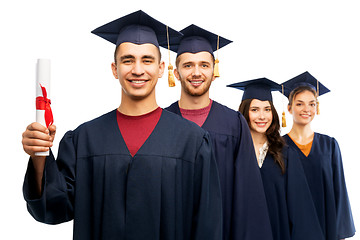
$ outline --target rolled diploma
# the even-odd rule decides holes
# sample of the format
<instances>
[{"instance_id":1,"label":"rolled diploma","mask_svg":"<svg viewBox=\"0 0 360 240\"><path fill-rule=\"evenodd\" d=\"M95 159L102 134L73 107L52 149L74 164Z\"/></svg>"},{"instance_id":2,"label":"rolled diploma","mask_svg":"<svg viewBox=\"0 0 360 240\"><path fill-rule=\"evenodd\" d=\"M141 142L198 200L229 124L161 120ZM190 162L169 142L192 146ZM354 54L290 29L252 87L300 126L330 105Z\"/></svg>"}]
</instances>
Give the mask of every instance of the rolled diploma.
<instances>
[{"instance_id":1,"label":"rolled diploma","mask_svg":"<svg viewBox=\"0 0 360 240\"><path fill-rule=\"evenodd\" d=\"M41 86L45 87L47 92L47 98L51 99L50 96L50 59L39 59L37 60L36 71L36 97L43 96ZM45 117L45 110L40 110L36 109L36 121L44 126L46 126ZM47 152L36 152L35 155L38 156L49 156L49 151L45 151Z\"/></svg>"}]
</instances>

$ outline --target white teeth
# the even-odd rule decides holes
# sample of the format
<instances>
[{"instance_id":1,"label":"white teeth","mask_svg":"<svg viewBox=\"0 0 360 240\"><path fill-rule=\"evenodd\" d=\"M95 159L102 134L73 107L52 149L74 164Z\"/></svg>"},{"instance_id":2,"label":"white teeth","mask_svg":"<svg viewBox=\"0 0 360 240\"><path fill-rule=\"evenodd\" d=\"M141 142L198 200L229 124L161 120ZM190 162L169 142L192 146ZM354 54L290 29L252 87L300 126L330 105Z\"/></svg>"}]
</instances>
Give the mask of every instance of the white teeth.
<instances>
[{"instance_id":1,"label":"white teeth","mask_svg":"<svg viewBox=\"0 0 360 240\"><path fill-rule=\"evenodd\" d=\"M202 83L202 81L191 81L191 83L198 84Z\"/></svg>"},{"instance_id":2,"label":"white teeth","mask_svg":"<svg viewBox=\"0 0 360 240\"><path fill-rule=\"evenodd\" d=\"M132 80L131 82L139 84L137 83L144 83L146 81L138 81Z\"/></svg>"}]
</instances>

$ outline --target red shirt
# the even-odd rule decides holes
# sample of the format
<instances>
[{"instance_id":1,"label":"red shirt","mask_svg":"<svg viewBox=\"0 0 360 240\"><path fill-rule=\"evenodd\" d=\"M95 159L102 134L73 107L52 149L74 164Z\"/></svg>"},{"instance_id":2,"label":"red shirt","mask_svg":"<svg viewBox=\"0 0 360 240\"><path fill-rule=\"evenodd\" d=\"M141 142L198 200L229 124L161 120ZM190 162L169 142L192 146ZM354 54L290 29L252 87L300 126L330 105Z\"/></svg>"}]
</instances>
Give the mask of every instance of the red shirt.
<instances>
[{"instance_id":1,"label":"red shirt","mask_svg":"<svg viewBox=\"0 0 360 240\"><path fill-rule=\"evenodd\" d=\"M211 108L212 104L212 100L210 98L210 103L207 107L199 109L186 109L180 108L180 110L182 117L195 123L199 126L201 127L207 118Z\"/></svg>"},{"instance_id":2,"label":"red shirt","mask_svg":"<svg viewBox=\"0 0 360 240\"><path fill-rule=\"evenodd\" d=\"M117 120L120 131L129 151L132 156L134 156L144 143L153 131L159 120L162 112L162 108L158 107L158 108L151 112L143 115L135 116L131 116L125 115L117 111Z\"/></svg>"}]
</instances>

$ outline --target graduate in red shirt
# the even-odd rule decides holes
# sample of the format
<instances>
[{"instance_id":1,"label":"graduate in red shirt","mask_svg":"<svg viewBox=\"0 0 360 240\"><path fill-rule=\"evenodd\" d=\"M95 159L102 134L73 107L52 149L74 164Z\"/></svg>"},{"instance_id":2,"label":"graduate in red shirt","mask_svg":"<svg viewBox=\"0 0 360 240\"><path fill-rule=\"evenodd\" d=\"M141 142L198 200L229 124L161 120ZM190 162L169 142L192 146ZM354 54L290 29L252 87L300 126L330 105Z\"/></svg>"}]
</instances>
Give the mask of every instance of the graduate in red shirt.
<instances>
[{"instance_id":1,"label":"graduate in red shirt","mask_svg":"<svg viewBox=\"0 0 360 240\"><path fill-rule=\"evenodd\" d=\"M137 11L95 29L93 33L111 42L116 44L115 61L111 64L114 77L119 80L122 88L121 104L119 108L81 125L73 131L67 132L60 143L58 155L56 161L53 154L46 158L35 156L35 152L48 150L52 145L56 128L52 124L48 129L35 123L29 125L23 135L23 148L30 156L23 189L29 212L37 220L51 225L74 220L74 239L185 239L221 239L222 231L221 197L218 174L208 133L194 124L160 108L156 103L155 88L158 79L164 73L164 63L161 59L159 47L174 44L181 34L154 19L142 11Z\"/></svg>"},{"instance_id":2,"label":"graduate in red shirt","mask_svg":"<svg viewBox=\"0 0 360 240\"><path fill-rule=\"evenodd\" d=\"M195 25L191 25L181 31L184 35L179 45L169 47L177 53L175 75L181 84L181 95L180 100L174 103L166 109L198 124L210 134L219 171L223 205L223 239L242 240L268 240L272 239L270 223L260 172L256 163L256 158L252 140L247 122L241 114L209 98L209 90L212 82L219 75L216 71L218 62L213 52L232 42Z\"/></svg>"}]
</instances>

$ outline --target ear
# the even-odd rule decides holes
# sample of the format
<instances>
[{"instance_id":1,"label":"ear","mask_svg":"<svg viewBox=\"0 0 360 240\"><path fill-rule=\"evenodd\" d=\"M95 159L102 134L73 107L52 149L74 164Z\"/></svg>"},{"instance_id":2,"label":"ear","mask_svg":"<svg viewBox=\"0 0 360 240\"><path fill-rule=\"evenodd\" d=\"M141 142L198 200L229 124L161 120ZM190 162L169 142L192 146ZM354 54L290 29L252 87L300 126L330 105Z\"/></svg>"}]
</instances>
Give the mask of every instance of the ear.
<instances>
[{"instance_id":1,"label":"ear","mask_svg":"<svg viewBox=\"0 0 360 240\"><path fill-rule=\"evenodd\" d=\"M113 76L117 79L118 79L117 68L116 64L113 62L111 65Z\"/></svg>"},{"instance_id":2,"label":"ear","mask_svg":"<svg viewBox=\"0 0 360 240\"><path fill-rule=\"evenodd\" d=\"M163 61L161 61L159 65L159 74L158 78L162 78L163 74L164 74L165 66L165 62Z\"/></svg>"},{"instance_id":3,"label":"ear","mask_svg":"<svg viewBox=\"0 0 360 240\"><path fill-rule=\"evenodd\" d=\"M288 112L291 114L292 114L291 109L291 105L288 104L287 107Z\"/></svg>"},{"instance_id":4,"label":"ear","mask_svg":"<svg viewBox=\"0 0 360 240\"><path fill-rule=\"evenodd\" d=\"M180 76L178 70L177 72L177 68L175 69L174 70L174 74L178 81L179 80L180 82Z\"/></svg>"}]
</instances>

